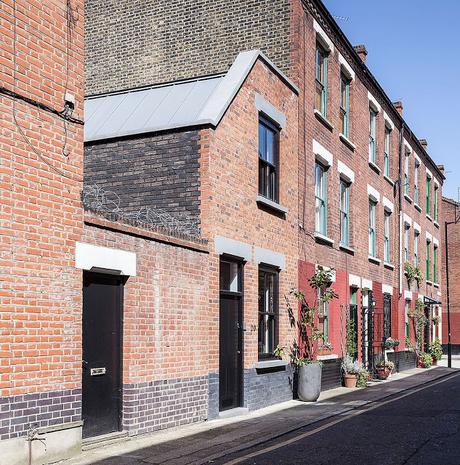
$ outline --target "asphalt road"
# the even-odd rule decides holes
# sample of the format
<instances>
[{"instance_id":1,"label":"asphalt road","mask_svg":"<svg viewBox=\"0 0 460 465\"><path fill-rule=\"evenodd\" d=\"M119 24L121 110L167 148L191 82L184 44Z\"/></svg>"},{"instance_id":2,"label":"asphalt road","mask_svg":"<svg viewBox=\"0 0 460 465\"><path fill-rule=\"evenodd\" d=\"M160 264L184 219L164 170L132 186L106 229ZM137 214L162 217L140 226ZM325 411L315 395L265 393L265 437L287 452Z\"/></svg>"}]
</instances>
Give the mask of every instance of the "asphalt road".
<instances>
[{"instance_id":1,"label":"asphalt road","mask_svg":"<svg viewBox=\"0 0 460 465\"><path fill-rule=\"evenodd\" d=\"M460 465L460 375L434 383L422 389L415 389L371 406L367 406L350 414L312 425L289 435L282 436L276 440L221 460L215 460L213 464L242 465L300 464L314 465Z\"/></svg>"}]
</instances>

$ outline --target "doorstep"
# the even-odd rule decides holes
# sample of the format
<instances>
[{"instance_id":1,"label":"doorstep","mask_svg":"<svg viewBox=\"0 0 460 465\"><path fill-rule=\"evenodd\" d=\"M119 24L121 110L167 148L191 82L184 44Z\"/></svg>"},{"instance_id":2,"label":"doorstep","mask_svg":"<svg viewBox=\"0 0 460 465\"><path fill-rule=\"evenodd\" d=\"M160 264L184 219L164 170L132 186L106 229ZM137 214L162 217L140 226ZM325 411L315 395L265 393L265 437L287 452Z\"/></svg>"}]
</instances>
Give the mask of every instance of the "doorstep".
<instances>
[{"instance_id":1,"label":"doorstep","mask_svg":"<svg viewBox=\"0 0 460 465\"><path fill-rule=\"evenodd\" d=\"M103 435L86 438L82 440L82 450L84 451L106 446L129 440L128 432L115 432Z\"/></svg>"},{"instance_id":2,"label":"doorstep","mask_svg":"<svg viewBox=\"0 0 460 465\"><path fill-rule=\"evenodd\" d=\"M219 412L218 418L221 419L236 417L237 417L248 414L250 409L242 407L237 407L239 408L235 408L222 411Z\"/></svg>"}]
</instances>

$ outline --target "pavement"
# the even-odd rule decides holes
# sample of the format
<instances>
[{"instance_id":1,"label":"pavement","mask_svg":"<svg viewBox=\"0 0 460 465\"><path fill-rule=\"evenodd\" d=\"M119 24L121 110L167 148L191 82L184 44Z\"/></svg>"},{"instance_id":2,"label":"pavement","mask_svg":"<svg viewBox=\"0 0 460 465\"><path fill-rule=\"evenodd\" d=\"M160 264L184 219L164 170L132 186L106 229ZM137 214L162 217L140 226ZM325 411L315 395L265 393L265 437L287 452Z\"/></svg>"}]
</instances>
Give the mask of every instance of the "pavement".
<instances>
[{"instance_id":1,"label":"pavement","mask_svg":"<svg viewBox=\"0 0 460 465\"><path fill-rule=\"evenodd\" d=\"M459 372L454 368L450 369L442 366L427 369L414 369L392 375L388 381L375 382L365 389L353 389L339 388L323 392L317 403L305 403L294 400L235 417L215 420L157 432L153 434L124 439L119 442L84 451L77 457L63 462L62 465L158 465L162 464L185 465L200 465L210 463L225 463L226 457L233 457L246 451L279 441L283 438L325 421L329 421L349 415L360 409L380 404L391 398L429 385ZM460 367L460 357L454 361ZM292 463L280 461L275 463ZM323 462L334 464L339 462Z\"/></svg>"}]
</instances>

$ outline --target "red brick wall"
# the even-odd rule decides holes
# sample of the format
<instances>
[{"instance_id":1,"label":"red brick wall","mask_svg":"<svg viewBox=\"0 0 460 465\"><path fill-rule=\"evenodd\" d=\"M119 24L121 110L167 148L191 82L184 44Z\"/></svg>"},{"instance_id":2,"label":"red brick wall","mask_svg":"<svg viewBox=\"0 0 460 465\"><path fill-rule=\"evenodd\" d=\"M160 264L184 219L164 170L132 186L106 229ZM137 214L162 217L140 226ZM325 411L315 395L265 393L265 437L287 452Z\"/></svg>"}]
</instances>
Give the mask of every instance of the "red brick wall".
<instances>
[{"instance_id":1,"label":"red brick wall","mask_svg":"<svg viewBox=\"0 0 460 465\"><path fill-rule=\"evenodd\" d=\"M449 283L450 310L451 316L451 342L456 345L460 345L460 223L448 225ZM441 224L443 227L445 222L454 222L460 210L458 206L456 208L455 202L449 199L442 199L443 212ZM442 325L442 339L443 344L447 344L448 340L447 315L447 295L444 299ZM444 287L443 291L446 295L446 261L443 254L442 265L442 270Z\"/></svg>"},{"instance_id":2,"label":"red brick wall","mask_svg":"<svg viewBox=\"0 0 460 465\"><path fill-rule=\"evenodd\" d=\"M297 95L260 60L255 65L215 131L203 129L201 151L201 219L203 235L211 241L210 250L214 250L213 240L216 234L284 254L286 258L286 270L280 273L280 345L288 345L291 341L284 297L297 283L297 188L298 184L297 105ZM254 104L256 92L260 94L286 116L287 124L280 134L280 204L290 209L285 218L259 208L256 202L258 191L258 112ZM244 334L244 368L251 368L258 359L258 329L251 330L251 324L258 328L258 265L252 260L244 265L244 319L248 330ZM210 295L211 312L214 317L214 324L208 339L211 368L218 369L219 267L219 257L212 252L211 257Z\"/></svg>"},{"instance_id":3,"label":"red brick wall","mask_svg":"<svg viewBox=\"0 0 460 465\"><path fill-rule=\"evenodd\" d=\"M2 118L0 137L0 274L0 396L49 391L63 391L80 387L81 369L81 274L74 266L75 241L80 239L83 227L80 197L82 173L83 129L82 125L66 122L56 115L0 93L0 111ZM67 43L66 0L34 1L16 0L16 12L14 16L12 0L5 0L0 10L0 34L2 38L2 49L0 53L0 80L5 88L52 107L60 112L64 106L64 93L66 89L76 97L74 117L82 119L83 113L83 1L71 0L74 21L71 27L71 38Z\"/></svg>"},{"instance_id":4,"label":"red brick wall","mask_svg":"<svg viewBox=\"0 0 460 465\"><path fill-rule=\"evenodd\" d=\"M89 224L85 225L82 241L91 244L133 252L137 257L137 276L129 276L124 286L123 315L123 383L141 383L150 381L180 378L189 378L208 374L209 359L207 355L209 326L212 320L208 303L208 256L206 247L184 241L175 241L186 246L178 246L172 238L170 243L159 242L147 231L132 227L124 228L127 233L120 229L120 225L102 220L91 214L85 214Z\"/></svg>"}]
</instances>

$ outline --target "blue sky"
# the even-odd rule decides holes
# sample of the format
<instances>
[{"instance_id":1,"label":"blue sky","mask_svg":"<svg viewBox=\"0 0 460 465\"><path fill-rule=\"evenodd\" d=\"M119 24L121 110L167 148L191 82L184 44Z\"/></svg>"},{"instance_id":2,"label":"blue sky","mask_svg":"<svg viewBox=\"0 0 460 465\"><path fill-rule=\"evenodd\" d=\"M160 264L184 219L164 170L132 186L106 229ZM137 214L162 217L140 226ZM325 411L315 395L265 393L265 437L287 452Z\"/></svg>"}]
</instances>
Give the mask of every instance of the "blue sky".
<instances>
[{"instance_id":1,"label":"blue sky","mask_svg":"<svg viewBox=\"0 0 460 465\"><path fill-rule=\"evenodd\" d=\"M457 199L460 185L460 95L460 0L444 0L434 3L427 0L390 0L380 1L358 0L322 0L353 45L364 43L368 51L367 64L392 101L402 100L404 108L404 118L418 138L428 139L428 152L437 164L445 164L447 178L443 190L444 195Z\"/></svg>"}]
</instances>

